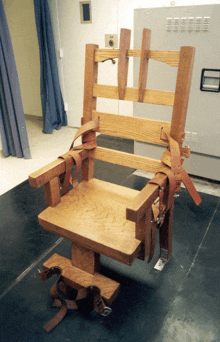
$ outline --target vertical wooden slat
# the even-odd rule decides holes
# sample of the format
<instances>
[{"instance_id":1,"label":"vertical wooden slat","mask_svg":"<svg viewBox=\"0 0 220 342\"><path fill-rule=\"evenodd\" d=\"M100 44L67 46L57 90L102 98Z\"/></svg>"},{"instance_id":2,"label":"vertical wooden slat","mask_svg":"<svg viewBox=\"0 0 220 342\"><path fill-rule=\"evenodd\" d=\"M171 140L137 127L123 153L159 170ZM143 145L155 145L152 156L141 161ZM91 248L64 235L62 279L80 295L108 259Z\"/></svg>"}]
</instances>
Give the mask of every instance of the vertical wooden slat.
<instances>
[{"instance_id":1,"label":"vertical wooden slat","mask_svg":"<svg viewBox=\"0 0 220 342\"><path fill-rule=\"evenodd\" d=\"M85 247L74 242L72 242L72 257L71 261L73 266L91 274L94 274L99 271L100 265L100 254L97 253Z\"/></svg>"},{"instance_id":2,"label":"vertical wooden slat","mask_svg":"<svg viewBox=\"0 0 220 342\"><path fill-rule=\"evenodd\" d=\"M144 91L146 87L147 75L148 67L148 63L147 54L150 49L151 30L147 29L144 29L143 31L142 44L141 54L140 67L139 75L138 92L138 100L139 102L143 102L144 96Z\"/></svg>"},{"instance_id":3,"label":"vertical wooden slat","mask_svg":"<svg viewBox=\"0 0 220 342\"><path fill-rule=\"evenodd\" d=\"M174 104L171 125L171 131L170 133L171 137L177 141L181 141L182 134L184 133L185 127L186 116L187 112L188 104L190 89L192 74L193 64L194 60L195 48L191 47L185 47L187 46L181 48L180 53L180 58L176 86Z\"/></svg>"},{"instance_id":4,"label":"vertical wooden slat","mask_svg":"<svg viewBox=\"0 0 220 342\"><path fill-rule=\"evenodd\" d=\"M128 69L129 59L127 56L127 52L130 47L130 41L131 31L127 29L121 29L120 38L119 56L118 65L118 82L119 100L123 100L125 95L125 91L127 84Z\"/></svg>"},{"instance_id":5,"label":"vertical wooden slat","mask_svg":"<svg viewBox=\"0 0 220 342\"><path fill-rule=\"evenodd\" d=\"M83 124L87 123L88 121L92 120L92 110L96 110L96 97L93 97L93 83L97 83L98 69L98 63L94 61L95 55L95 49L98 49L98 45L87 44L86 47L85 64L84 87L83 113ZM81 180L89 181L94 175L94 159L89 156L88 158L84 160L82 164L81 175ZM87 135L87 138L95 139L96 133L92 132ZM82 137L82 142L84 140Z\"/></svg>"},{"instance_id":6,"label":"vertical wooden slat","mask_svg":"<svg viewBox=\"0 0 220 342\"><path fill-rule=\"evenodd\" d=\"M48 206L55 207L59 202L60 204L60 191L59 180L57 176L50 181L45 184L44 185L44 189L46 205L48 208Z\"/></svg>"}]
</instances>

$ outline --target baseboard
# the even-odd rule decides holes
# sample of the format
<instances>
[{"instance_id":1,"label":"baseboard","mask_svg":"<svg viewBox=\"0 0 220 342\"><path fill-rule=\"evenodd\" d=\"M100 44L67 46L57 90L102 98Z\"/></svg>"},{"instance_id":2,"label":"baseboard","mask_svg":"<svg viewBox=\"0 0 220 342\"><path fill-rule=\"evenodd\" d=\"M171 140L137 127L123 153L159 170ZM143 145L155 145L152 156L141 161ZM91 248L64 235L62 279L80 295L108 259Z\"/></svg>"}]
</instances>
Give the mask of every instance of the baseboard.
<instances>
[{"instance_id":1,"label":"baseboard","mask_svg":"<svg viewBox=\"0 0 220 342\"><path fill-rule=\"evenodd\" d=\"M41 116L34 115L28 114L24 114L25 120L39 121L43 121L43 117Z\"/></svg>"}]
</instances>

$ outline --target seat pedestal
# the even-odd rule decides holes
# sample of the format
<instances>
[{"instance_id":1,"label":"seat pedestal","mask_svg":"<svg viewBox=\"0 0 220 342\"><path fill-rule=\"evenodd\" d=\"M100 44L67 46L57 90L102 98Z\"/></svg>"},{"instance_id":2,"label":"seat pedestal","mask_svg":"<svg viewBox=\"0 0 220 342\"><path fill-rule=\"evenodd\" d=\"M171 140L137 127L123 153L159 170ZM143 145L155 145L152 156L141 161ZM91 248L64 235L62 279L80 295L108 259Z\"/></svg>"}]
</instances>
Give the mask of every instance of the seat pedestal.
<instances>
[{"instance_id":1,"label":"seat pedestal","mask_svg":"<svg viewBox=\"0 0 220 342\"><path fill-rule=\"evenodd\" d=\"M59 255L60 254L54 253L43 265L44 270L57 266L62 269L62 275L65 283L76 290L93 285L94 285L100 288L102 298L105 300L106 304L110 305L118 295L120 287L120 284L98 273L91 274L87 272L73 266L71 260Z\"/></svg>"}]
</instances>

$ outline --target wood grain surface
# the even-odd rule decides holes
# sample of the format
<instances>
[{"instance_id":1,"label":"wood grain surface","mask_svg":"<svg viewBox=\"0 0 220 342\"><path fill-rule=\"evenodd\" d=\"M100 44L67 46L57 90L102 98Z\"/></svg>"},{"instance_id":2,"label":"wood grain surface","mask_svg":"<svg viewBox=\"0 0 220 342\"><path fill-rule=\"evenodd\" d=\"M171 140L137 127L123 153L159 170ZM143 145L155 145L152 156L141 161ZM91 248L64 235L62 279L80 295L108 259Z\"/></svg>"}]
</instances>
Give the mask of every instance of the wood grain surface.
<instances>
[{"instance_id":1,"label":"wood grain surface","mask_svg":"<svg viewBox=\"0 0 220 342\"><path fill-rule=\"evenodd\" d=\"M94 179L90 181L80 183L78 187L71 191L61 198L61 202L55 208L49 207L39 215L39 223L47 230L64 237L74 242L84 245L86 248L91 249L95 252L100 253L129 265L131 265L134 260L137 256L139 252L141 242L135 238L135 223L126 220L126 207L132 202L139 192L135 190Z\"/></svg>"},{"instance_id":2,"label":"wood grain surface","mask_svg":"<svg viewBox=\"0 0 220 342\"><path fill-rule=\"evenodd\" d=\"M148 103L160 105L173 106L175 93L170 91L166 91L154 90L146 89L145 88L144 93L143 103ZM116 86L103 85L99 84L94 84L93 91L93 96L96 97L106 98L113 99L119 99L118 91L118 87ZM124 100L129 101L138 102L138 88L136 88L126 87L125 92Z\"/></svg>"},{"instance_id":3,"label":"wood grain surface","mask_svg":"<svg viewBox=\"0 0 220 342\"><path fill-rule=\"evenodd\" d=\"M179 59L180 53L179 51L165 51L149 50L146 57L147 58L155 60L162 62L174 67L178 67L179 63ZM96 49L95 52L95 61L98 62L103 62L109 59L116 58L120 57L119 56L119 49ZM127 56L130 57L141 57L141 50L128 50L127 52Z\"/></svg>"},{"instance_id":4,"label":"wood grain surface","mask_svg":"<svg viewBox=\"0 0 220 342\"><path fill-rule=\"evenodd\" d=\"M145 171L156 173L157 172L161 169L162 165L161 161L156 159L149 158L136 155L118 151L100 147L97 147L96 149L90 152L92 156L96 159L128 167L138 169Z\"/></svg>"},{"instance_id":5,"label":"wood grain surface","mask_svg":"<svg viewBox=\"0 0 220 342\"><path fill-rule=\"evenodd\" d=\"M99 127L98 132L105 134L141 141L146 142L167 146L168 143L164 140L160 139L162 127L168 134L170 131L170 123L168 122L157 120L152 120L144 118L131 117L122 115L111 114L93 111L92 115L93 119L99 119Z\"/></svg>"},{"instance_id":6,"label":"wood grain surface","mask_svg":"<svg viewBox=\"0 0 220 342\"><path fill-rule=\"evenodd\" d=\"M147 29L143 29L142 43L141 56L139 73L138 90L138 102L143 102L144 96L144 91L146 87L147 78L148 66L148 60L147 56L150 49L151 30Z\"/></svg>"}]
</instances>

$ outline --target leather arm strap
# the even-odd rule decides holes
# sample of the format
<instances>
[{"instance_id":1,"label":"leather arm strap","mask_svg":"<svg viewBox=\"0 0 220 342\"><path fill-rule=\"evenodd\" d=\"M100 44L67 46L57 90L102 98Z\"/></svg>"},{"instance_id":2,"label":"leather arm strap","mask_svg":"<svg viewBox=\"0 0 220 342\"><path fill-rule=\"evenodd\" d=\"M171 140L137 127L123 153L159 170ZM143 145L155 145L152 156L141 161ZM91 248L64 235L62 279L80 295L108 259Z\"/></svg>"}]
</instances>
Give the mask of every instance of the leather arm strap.
<instances>
[{"instance_id":1,"label":"leather arm strap","mask_svg":"<svg viewBox=\"0 0 220 342\"><path fill-rule=\"evenodd\" d=\"M63 182L62 185L62 191L61 195L63 196L65 194L69 191L69 182L73 187L73 188L77 186L78 184L78 175L81 168L82 162L82 160L78 152L72 151L70 151L65 154L59 157L60 158L64 159L66 167L65 177ZM71 172L72 168L75 163L76 167L76 171L73 178L72 179Z\"/></svg>"},{"instance_id":2,"label":"leather arm strap","mask_svg":"<svg viewBox=\"0 0 220 342\"><path fill-rule=\"evenodd\" d=\"M69 182L75 188L78 184L78 175L80 171L82 164L82 160L79 154L78 150L89 150L93 149L97 146L96 143L96 138L92 137L89 133L97 131L99 126L99 119L90 121L79 128L75 135L69 151L63 155L58 158L64 159L66 167L65 177L62 183L62 191L61 195L63 196L65 194L69 191ZM83 136L83 144L78 146L74 147L74 143L79 136ZM75 163L76 167L76 171L72 179L71 172L72 168Z\"/></svg>"}]
</instances>

